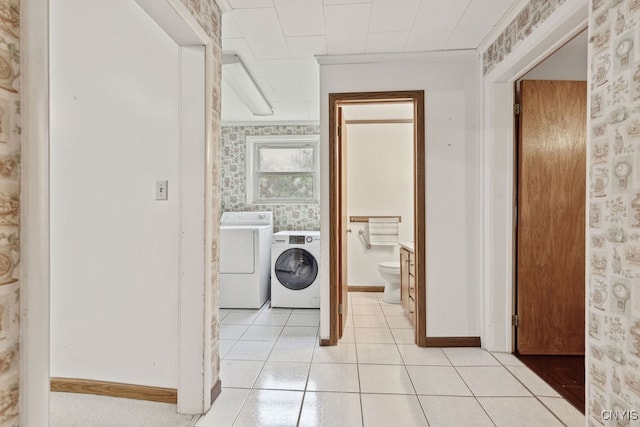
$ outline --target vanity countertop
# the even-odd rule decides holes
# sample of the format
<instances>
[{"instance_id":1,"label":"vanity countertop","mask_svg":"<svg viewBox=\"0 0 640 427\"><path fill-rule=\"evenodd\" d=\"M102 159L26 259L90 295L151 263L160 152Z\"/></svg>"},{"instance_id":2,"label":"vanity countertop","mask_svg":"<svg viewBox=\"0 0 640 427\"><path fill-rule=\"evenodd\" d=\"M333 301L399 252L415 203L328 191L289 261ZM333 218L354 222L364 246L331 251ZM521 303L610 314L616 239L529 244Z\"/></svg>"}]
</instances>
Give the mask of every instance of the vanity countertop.
<instances>
[{"instance_id":1,"label":"vanity countertop","mask_svg":"<svg viewBox=\"0 0 640 427\"><path fill-rule=\"evenodd\" d=\"M414 252L414 242L399 242L399 244L401 247L406 249L412 252Z\"/></svg>"}]
</instances>

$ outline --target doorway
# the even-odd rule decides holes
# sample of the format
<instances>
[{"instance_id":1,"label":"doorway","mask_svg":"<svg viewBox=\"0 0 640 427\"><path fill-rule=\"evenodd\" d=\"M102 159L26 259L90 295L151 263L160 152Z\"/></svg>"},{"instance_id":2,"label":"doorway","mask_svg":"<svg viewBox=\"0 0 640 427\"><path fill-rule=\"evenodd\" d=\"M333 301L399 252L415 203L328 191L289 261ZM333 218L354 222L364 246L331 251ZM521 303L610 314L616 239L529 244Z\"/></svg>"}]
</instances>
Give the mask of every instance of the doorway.
<instances>
[{"instance_id":1,"label":"doorway","mask_svg":"<svg viewBox=\"0 0 640 427\"><path fill-rule=\"evenodd\" d=\"M400 287L388 287L379 270L380 263L399 262L399 243L413 242L413 104L409 102L387 103L378 104L355 104L342 106L346 125L343 130L347 153L346 162L347 209L349 226L347 230L348 272L349 292L386 292L383 299L388 303L395 302L400 304ZM376 234L375 226L385 227L385 235ZM374 227L372 240L371 221Z\"/></svg>"},{"instance_id":2,"label":"doorway","mask_svg":"<svg viewBox=\"0 0 640 427\"><path fill-rule=\"evenodd\" d=\"M578 409L584 410L585 293L585 189L587 84L586 79L586 30L524 76L515 86L518 109L515 123L518 140L516 148L516 206L514 306L514 351L521 361L547 382Z\"/></svg>"},{"instance_id":3,"label":"doorway","mask_svg":"<svg viewBox=\"0 0 640 427\"><path fill-rule=\"evenodd\" d=\"M409 103L413 105L413 210L411 219L414 225L413 237L415 260L415 343L425 347L426 339L425 253L426 249L425 193L424 91L402 91L395 92L334 93L329 95L329 134L330 214L330 339L321 341L321 345L336 345L343 332L348 313L347 235L349 228L347 213L347 189L346 176L347 158L345 138L346 121L343 112L343 107L349 105L359 105L387 103Z\"/></svg>"}]
</instances>

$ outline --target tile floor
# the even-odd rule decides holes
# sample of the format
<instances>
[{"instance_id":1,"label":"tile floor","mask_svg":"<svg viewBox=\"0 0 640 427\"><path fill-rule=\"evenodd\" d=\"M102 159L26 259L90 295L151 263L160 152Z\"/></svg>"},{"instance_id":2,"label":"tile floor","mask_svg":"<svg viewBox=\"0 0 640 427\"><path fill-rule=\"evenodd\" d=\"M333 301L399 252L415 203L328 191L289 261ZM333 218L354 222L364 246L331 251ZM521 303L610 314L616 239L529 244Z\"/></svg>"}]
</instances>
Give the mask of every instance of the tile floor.
<instances>
[{"instance_id":1,"label":"tile floor","mask_svg":"<svg viewBox=\"0 0 640 427\"><path fill-rule=\"evenodd\" d=\"M196 423L196 427L251 426L363 426L370 427L396 425L405 427L418 426L585 426L584 416L514 357L504 353L490 353L478 348L417 348L412 341L412 330L399 305L383 303L379 293L351 293L347 329L338 347L320 347L318 343L319 315L318 310L263 308L259 310L221 310L221 376L223 391L208 413Z\"/></svg>"}]
</instances>

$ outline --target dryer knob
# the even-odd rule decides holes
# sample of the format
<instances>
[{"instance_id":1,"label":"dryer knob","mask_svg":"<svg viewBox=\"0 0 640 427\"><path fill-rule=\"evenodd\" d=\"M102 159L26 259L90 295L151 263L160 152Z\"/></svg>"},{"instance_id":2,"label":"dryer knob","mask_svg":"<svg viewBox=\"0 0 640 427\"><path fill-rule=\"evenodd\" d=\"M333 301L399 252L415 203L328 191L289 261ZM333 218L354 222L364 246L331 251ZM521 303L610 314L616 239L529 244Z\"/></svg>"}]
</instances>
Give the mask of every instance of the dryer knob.
<instances>
[{"instance_id":1,"label":"dryer knob","mask_svg":"<svg viewBox=\"0 0 640 427\"><path fill-rule=\"evenodd\" d=\"M307 243L311 243L313 241L313 237L311 236L307 236L306 239Z\"/></svg>"}]
</instances>

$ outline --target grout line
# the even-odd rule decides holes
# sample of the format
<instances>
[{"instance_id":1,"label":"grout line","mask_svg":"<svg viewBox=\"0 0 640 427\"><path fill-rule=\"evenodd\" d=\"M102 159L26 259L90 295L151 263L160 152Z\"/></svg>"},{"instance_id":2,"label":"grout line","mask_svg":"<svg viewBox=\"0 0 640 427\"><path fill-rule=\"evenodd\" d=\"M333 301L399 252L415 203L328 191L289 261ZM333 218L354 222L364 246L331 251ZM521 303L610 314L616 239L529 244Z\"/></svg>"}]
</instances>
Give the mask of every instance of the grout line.
<instances>
[{"instance_id":1,"label":"grout line","mask_svg":"<svg viewBox=\"0 0 640 427\"><path fill-rule=\"evenodd\" d=\"M508 369L507 365L502 364L500 365L519 382L526 390L530 392L533 397L546 409L563 425L566 426L563 420L541 400L538 395L537 395L517 376L509 369ZM540 378L537 374L527 367L532 373L546 384L549 385L545 381ZM561 399L565 400L562 396Z\"/></svg>"},{"instance_id":2,"label":"grout line","mask_svg":"<svg viewBox=\"0 0 640 427\"><path fill-rule=\"evenodd\" d=\"M358 380L358 387L359 393L358 391L360 406L361 422L364 427L364 422L365 418L364 415L364 411L362 397L362 390L360 376L360 365L358 355L357 337L356 335L355 320L352 314L353 328L353 343L355 351L356 359L356 369ZM349 294L349 299L350 307L352 310L353 306L352 300ZM339 346L339 339L338 344Z\"/></svg>"},{"instance_id":3,"label":"grout line","mask_svg":"<svg viewBox=\"0 0 640 427\"><path fill-rule=\"evenodd\" d=\"M441 350L444 355L447 359L457 374L471 393L475 401L486 415L492 424L495 426L497 425L486 409L481 403L476 395L467 382L458 370L458 366L455 366L445 351ZM468 366L459 366L461 367L470 367Z\"/></svg>"}]
</instances>

